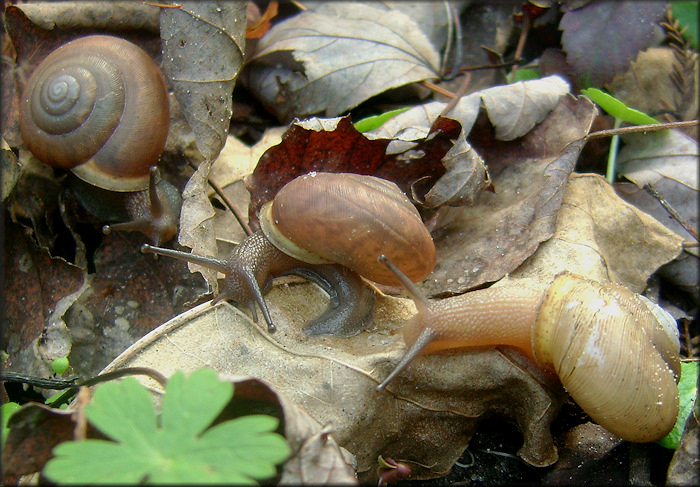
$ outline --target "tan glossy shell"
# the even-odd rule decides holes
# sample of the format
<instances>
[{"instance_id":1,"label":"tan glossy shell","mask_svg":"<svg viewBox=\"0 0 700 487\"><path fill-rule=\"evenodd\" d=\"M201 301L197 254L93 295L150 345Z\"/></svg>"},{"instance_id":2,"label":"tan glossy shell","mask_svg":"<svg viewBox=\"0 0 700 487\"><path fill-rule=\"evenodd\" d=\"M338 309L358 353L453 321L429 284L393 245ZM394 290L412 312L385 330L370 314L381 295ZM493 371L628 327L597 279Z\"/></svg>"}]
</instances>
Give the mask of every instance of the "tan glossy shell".
<instances>
[{"instance_id":1,"label":"tan glossy shell","mask_svg":"<svg viewBox=\"0 0 700 487\"><path fill-rule=\"evenodd\" d=\"M167 89L161 72L150 56L137 46L125 40L109 36L87 36L67 43L48 55L36 68L29 79L20 102L20 129L27 147L42 162L65 169L72 168L77 176L95 186L114 191L134 191L148 187L149 168L158 162L168 134L169 112Z\"/></svg>"},{"instance_id":2,"label":"tan glossy shell","mask_svg":"<svg viewBox=\"0 0 700 487\"><path fill-rule=\"evenodd\" d=\"M567 273L556 278L545 297L540 310L533 337L533 347L537 361L554 368L565 388L578 405L603 427L622 438L636 442L655 441L665 436L675 423L678 410L678 396L674 371L679 372L678 341L669 335L647 304L634 293L623 287L612 284L602 285Z\"/></svg>"},{"instance_id":3,"label":"tan glossy shell","mask_svg":"<svg viewBox=\"0 0 700 487\"><path fill-rule=\"evenodd\" d=\"M319 259L306 255L310 253L324 261L339 263L357 272L368 279L381 284L398 285L399 281L377 258L384 253L399 266L414 282L425 278L433 269L436 257L434 244L416 209L394 183L370 176L335 173L311 173L295 179L281 189L270 206L261 213L261 226L267 237L281 250L301 260L317 264ZM305 251L302 255L285 245L285 241L290 241Z\"/></svg>"}]
</instances>

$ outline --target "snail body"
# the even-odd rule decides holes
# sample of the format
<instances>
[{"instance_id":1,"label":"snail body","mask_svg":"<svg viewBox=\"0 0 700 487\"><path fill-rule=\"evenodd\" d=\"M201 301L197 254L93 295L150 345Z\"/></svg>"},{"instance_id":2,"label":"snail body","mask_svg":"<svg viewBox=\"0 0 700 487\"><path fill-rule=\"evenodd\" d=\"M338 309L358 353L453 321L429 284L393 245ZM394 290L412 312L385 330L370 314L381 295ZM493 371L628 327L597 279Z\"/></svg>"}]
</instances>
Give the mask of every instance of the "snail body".
<instances>
[{"instance_id":1,"label":"snail body","mask_svg":"<svg viewBox=\"0 0 700 487\"><path fill-rule=\"evenodd\" d=\"M561 273L548 285L524 280L517 285L484 289L440 301L427 301L410 281L402 279L419 311L403 329L405 343L409 349L396 367L376 389L381 392L414 359L422 354L467 347L492 347L505 344L520 349L541 367L556 373L565 389L588 415L606 429L626 440L637 442L655 441L666 435L674 426L678 411L678 396L676 380L680 371L679 345L675 320L662 309L624 287L610 283L602 284L568 273ZM397 267L388 262L388 266L401 275Z\"/></svg>"},{"instance_id":2,"label":"snail body","mask_svg":"<svg viewBox=\"0 0 700 487\"><path fill-rule=\"evenodd\" d=\"M145 192L134 200L151 202L149 186L170 184L153 177L152 167L156 165L164 148L169 128L169 108L167 87L159 68L146 52L126 40L110 36L95 35L76 39L63 45L48 55L33 71L26 84L19 106L19 124L23 140L34 156L42 162L60 169L70 170L75 177L93 187L123 194L124 208L138 220L141 210L128 209L135 203L129 201L136 192ZM98 198L91 198L86 185L77 197L89 207ZM177 208L174 220L179 216L180 194L169 202L163 202L161 208ZM158 243L171 239L175 232L168 228L166 234L153 241ZM173 194L170 189L155 193Z\"/></svg>"},{"instance_id":3,"label":"snail body","mask_svg":"<svg viewBox=\"0 0 700 487\"><path fill-rule=\"evenodd\" d=\"M142 250L197 263L224 273L225 277L216 301L230 299L240 304L247 303L253 312L255 302L259 305L270 330L275 329L262 295L272 278L286 274L295 274L315 281L331 294L331 307L323 316L306 326L305 331L310 334L354 335L371 324L375 294L362 283L361 275L381 284L395 285L401 282L378 263L378 255L385 253L402 262L411 263L412 273L410 279L419 280L427 276L435 265L435 248L429 233L423 224L417 211L396 184L370 176L336 173L309 173L290 182L281 189L272 201L265 205L260 215L262 231L245 238L224 261L145 245Z\"/></svg>"}]
</instances>

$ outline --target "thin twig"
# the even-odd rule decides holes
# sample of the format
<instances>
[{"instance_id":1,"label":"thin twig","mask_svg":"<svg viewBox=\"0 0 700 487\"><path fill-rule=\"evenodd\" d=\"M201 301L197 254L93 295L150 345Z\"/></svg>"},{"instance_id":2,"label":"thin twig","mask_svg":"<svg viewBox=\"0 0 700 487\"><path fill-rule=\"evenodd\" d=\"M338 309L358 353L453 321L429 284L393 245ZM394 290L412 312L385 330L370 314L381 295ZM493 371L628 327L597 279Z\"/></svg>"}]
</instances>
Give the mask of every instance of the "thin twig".
<instances>
[{"instance_id":1,"label":"thin twig","mask_svg":"<svg viewBox=\"0 0 700 487\"><path fill-rule=\"evenodd\" d=\"M525 10L524 15L523 27L521 31L516 49L514 56L515 59L521 58L528 35L530 31L531 24L531 20L529 14ZM513 78L518 69L518 64L515 64L511 72L511 75Z\"/></svg>"},{"instance_id":2,"label":"thin twig","mask_svg":"<svg viewBox=\"0 0 700 487\"><path fill-rule=\"evenodd\" d=\"M471 73L466 73L462 82L454 98L449 101L441 112L440 116L446 116L456 105L466 92L470 83L471 79Z\"/></svg>"},{"instance_id":3,"label":"thin twig","mask_svg":"<svg viewBox=\"0 0 700 487\"><path fill-rule=\"evenodd\" d=\"M669 214L675 220L690 234L698 241L698 232L668 203L663 196L658 193L651 183L648 183L643 186L643 189L653 196L663 207Z\"/></svg>"},{"instance_id":4,"label":"thin twig","mask_svg":"<svg viewBox=\"0 0 700 487\"><path fill-rule=\"evenodd\" d=\"M603 130L590 133L583 138L587 141L596 138L607 137L617 135L625 135L631 133L640 133L657 131L669 129L694 127L698 125L700 121L698 120L692 120L690 121L686 121L652 124L631 126L614 129Z\"/></svg>"},{"instance_id":5,"label":"thin twig","mask_svg":"<svg viewBox=\"0 0 700 487\"><path fill-rule=\"evenodd\" d=\"M159 372L153 369L145 367L126 367L83 380L70 387L68 390L49 404L52 407L58 407L66 402L79 391L80 387L91 386L125 376L130 375L145 375L157 381L164 389L167 383L167 378Z\"/></svg>"},{"instance_id":6,"label":"thin twig","mask_svg":"<svg viewBox=\"0 0 700 487\"><path fill-rule=\"evenodd\" d=\"M12 382L28 384L29 385L46 389L59 390L65 389L74 385L79 378L78 377L66 378L49 378L27 375L14 372L4 372L0 374L0 382Z\"/></svg>"},{"instance_id":7,"label":"thin twig","mask_svg":"<svg viewBox=\"0 0 700 487\"><path fill-rule=\"evenodd\" d=\"M516 58L510 61L505 61L500 63L479 65L473 66L468 66L460 69L460 73L470 71L490 69L507 68L521 63L525 60L522 58Z\"/></svg>"},{"instance_id":8,"label":"thin twig","mask_svg":"<svg viewBox=\"0 0 700 487\"><path fill-rule=\"evenodd\" d=\"M455 98L456 96L455 94L448 90L429 81L425 80L420 82L422 84L426 87L433 91L443 95L451 98Z\"/></svg>"},{"instance_id":9,"label":"thin twig","mask_svg":"<svg viewBox=\"0 0 700 487\"><path fill-rule=\"evenodd\" d=\"M208 178L207 177L207 182L222 200L225 205L226 205L238 222L241 227L248 236L253 233L245 218L238 208L224 193L222 188ZM190 166L197 170L197 166L191 161L189 161Z\"/></svg>"}]
</instances>

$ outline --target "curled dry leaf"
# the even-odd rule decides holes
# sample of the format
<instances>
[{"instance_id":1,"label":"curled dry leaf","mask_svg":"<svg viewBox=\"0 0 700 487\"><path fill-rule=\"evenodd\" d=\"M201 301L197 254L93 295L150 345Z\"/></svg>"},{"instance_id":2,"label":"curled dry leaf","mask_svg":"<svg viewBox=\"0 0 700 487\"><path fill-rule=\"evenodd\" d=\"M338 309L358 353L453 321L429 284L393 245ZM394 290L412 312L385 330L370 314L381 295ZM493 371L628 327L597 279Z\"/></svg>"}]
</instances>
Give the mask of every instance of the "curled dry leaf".
<instances>
[{"instance_id":1,"label":"curled dry leaf","mask_svg":"<svg viewBox=\"0 0 700 487\"><path fill-rule=\"evenodd\" d=\"M471 203L488 182L484 163L491 165L491 160L483 161L483 154L474 150L464 138L469 135L479 115L482 103L495 131L495 139L508 140L525 135L554 109L569 89L568 84L558 76L490 88L462 97L446 116L460 122L462 130L450 152L442 160L448 172L440 178L425 196L425 206L435 209L443 205L460 206ZM417 135L427 131L427 127L431 127L445 108L446 103L432 102L406 111L393 118L371 134L393 139L388 148L387 153L398 153L413 149Z\"/></svg>"},{"instance_id":2,"label":"curled dry leaf","mask_svg":"<svg viewBox=\"0 0 700 487\"><path fill-rule=\"evenodd\" d=\"M280 144L267 150L260 159L253 173L246 182L251 194L251 204L249 211L251 222L257 222L257 214L261 206L272 198L282 186L296 177L313 171L334 172L345 172L372 175L393 181L405 192L410 194L414 183L423 178L433 180L445 172L441 161L453 146L461 131L460 125L457 121L443 117L437 118L427 131L415 134L418 138L411 141L411 148L403 153L386 154L386 149L391 140L364 135L356 130L348 117L329 119L313 118L293 123L284 135Z\"/></svg>"},{"instance_id":3,"label":"curled dry leaf","mask_svg":"<svg viewBox=\"0 0 700 487\"><path fill-rule=\"evenodd\" d=\"M283 121L320 113L330 117L337 116L371 97L387 90L415 82L438 77L439 55L428 39L412 19L399 10L383 10L367 4L347 2L321 4L315 11L304 11L276 25L260 40L248 76L248 84L265 105ZM284 68L273 68L280 60ZM271 65L267 65L266 56L270 56Z\"/></svg>"},{"instance_id":4,"label":"curled dry leaf","mask_svg":"<svg viewBox=\"0 0 700 487\"><path fill-rule=\"evenodd\" d=\"M145 4L126 1L124 2L82 2L78 3L70 2L40 2L21 5L14 5L8 6L8 10L13 9L21 10L34 24L45 30L61 29L114 29L115 25L125 30L138 30L143 29L154 33L158 33L158 9Z\"/></svg>"},{"instance_id":5,"label":"curled dry leaf","mask_svg":"<svg viewBox=\"0 0 700 487\"><path fill-rule=\"evenodd\" d=\"M540 243L550 238L553 233L567 178L573 169L583 144L579 139L587 134L596 112L592 103L584 98L577 100L570 96L565 96L547 118L525 136L513 142L501 142L492 138L490 129L472 131L468 139L488 164L495 192L482 192L476 197L474 205L466 208L445 226L433 232L439 261L430 277L420 284L428 294L460 293L485 283L496 281L516 268L532 254Z\"/></svg>"},{"instance_id":6,"label":"curled dry leaf","mask_svg":"<svg viewBox=\"0 0 700 487\"><path fill-rule=\"evenodd\" d=\"M246 2L242 1L224 2L180 2L179 8L166 8L161 10L160 24L164 58L163 69L185 113L186 118L195 135L199 150L206 159L212 160L216 158L225 142L232 113L232 93L234 84L242 65L245 50Z\"/></svg>"}]
</instances>

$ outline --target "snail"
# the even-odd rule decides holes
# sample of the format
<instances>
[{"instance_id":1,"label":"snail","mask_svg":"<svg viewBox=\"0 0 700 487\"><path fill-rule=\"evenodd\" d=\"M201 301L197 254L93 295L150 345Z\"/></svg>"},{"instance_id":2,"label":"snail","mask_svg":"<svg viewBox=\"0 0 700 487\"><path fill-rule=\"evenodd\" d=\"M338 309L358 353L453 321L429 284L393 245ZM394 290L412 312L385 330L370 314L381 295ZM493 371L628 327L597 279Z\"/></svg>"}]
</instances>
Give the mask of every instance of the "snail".
<instances>
[{"instance_id":1,"label":"snail","mask_svg":"<svg viewBox=\"0 0 700 487\"><path fill-rule=\"evenodd\" d=\"M27 147L38 160L53 167L72 171L71 184L78 199L88 210L99 218L110 221L131 220L130 224L108 227L104 229L138 230L147 234L157 245L172 238L176 231L181 199L179 192L153 170L165 145L169 127L169 108L167 87L159 68L147 53L128 41L112 36L94 35L76 39L63 45L48 55L35 69L28 80L19 106L19 123L22 137ZM156 225L143 223L150 213L155 213ZM148 208L157 198L160 202L153 208Z\"/></svg>"},{"instance_id":2,"label":"snail","mask_svg":"<svg viewBox=\"0 0 700 487\"><path fill-rule=\"evenodd\" d=\"M680 371L679 344L676 322L667 312L644 297L613 283L601 284L567 272L557 275L549 286L532 280L522 280L516 285L483 289L439 301L428 301L410 280L384 255L380 259L401 280L419 311L403 328L404 341L409 349L394 369L376 389L380 393L418 355L463 347L493 347L507 344L521 350L540 366L556 373L567 392L590 417L611 432L628 441L648 442L660 439L674 427L678 411L678 393L676 381Z\"/></svg>"},{"instance_id":3,"label":"snail","mask_svg":"<svg viewBox=\"0 0 700 487\"><path fill-rule=\"evenodd\" d=\"M141 250L197 263L225 274L222 290L213 303L229 298L240 304L248 304L256 322L254 303L258 303L270 331L275 329L262 295L273 277L288 274L296 274L316 282L331 295L331 306L322 316L306 325L305 330L310 335L332 334L339 336L351 336L366 328L373 319L374 293L363 282L360 275L379 284L397 285L401 282L376 259L384 252L405 265L410 279L418 281L426 277L435 265L435 246L416 209L401 190L393 183L376 177L353 174L313 172L293 180L280 189L273 201L266 203L260 213L261 230L249 236L236 247L227 259L221 260L145 245Z\"/></svg>"}]
</instances>

